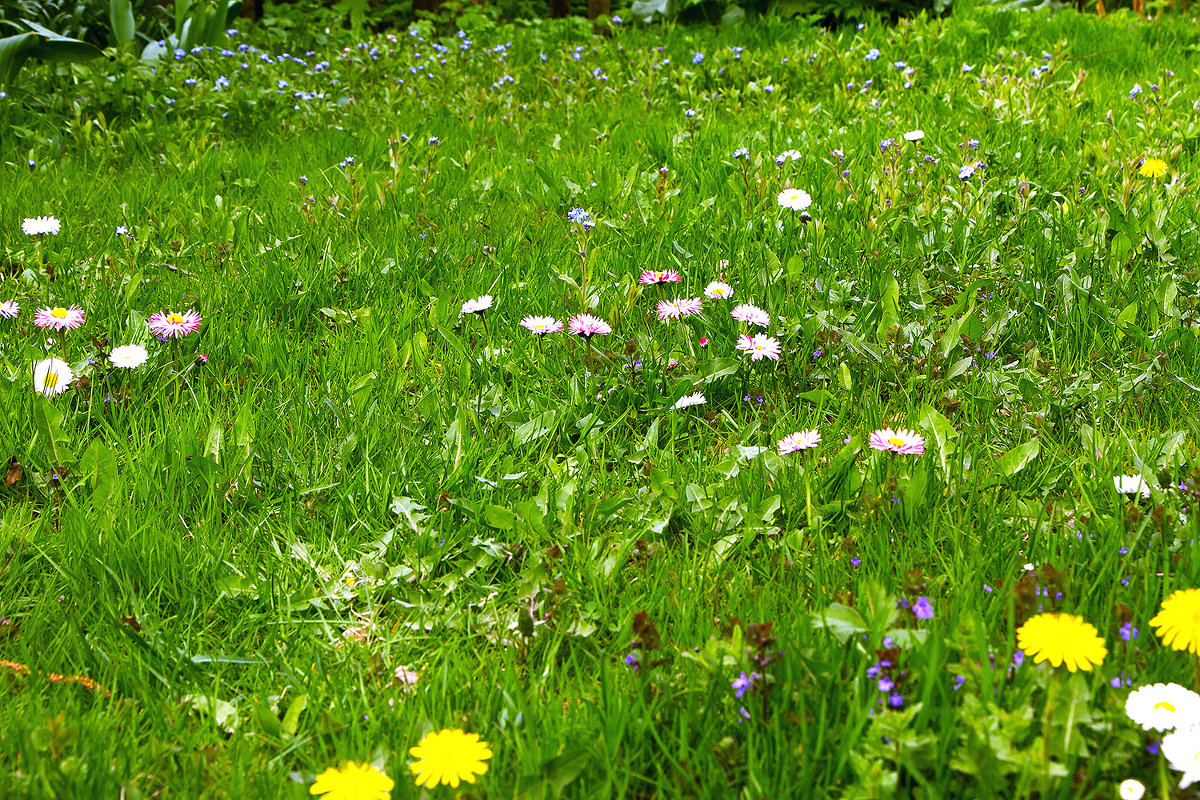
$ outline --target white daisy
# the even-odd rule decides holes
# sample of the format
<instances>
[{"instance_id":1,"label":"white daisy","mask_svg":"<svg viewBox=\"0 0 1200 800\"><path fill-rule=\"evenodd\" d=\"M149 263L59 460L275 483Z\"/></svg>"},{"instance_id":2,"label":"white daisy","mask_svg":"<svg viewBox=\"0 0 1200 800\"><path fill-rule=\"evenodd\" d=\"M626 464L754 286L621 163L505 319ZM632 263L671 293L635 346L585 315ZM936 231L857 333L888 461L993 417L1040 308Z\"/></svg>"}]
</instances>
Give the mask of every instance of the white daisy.
<instances>
[{"instance_id":1,"label":"white daisy","mask_svg":"<svg viewBox=\"0 0 1200 800\"><path fill-rule=\"evenodd\" d=\"M74 375L70 367L65 361L55 358L48 358L35 363L33 369L34 386L37 391L48 397L57 395L67 391L74 380Z\"/></svg>"},{"instance_id":2,"label":"white daisy","mask_svg":"<svg viewBox=\"0 0 1200 800\"><path fill-rule=\"evenodd\" d=\"M110 362L116 367L128 369L133 369L145 363L148 358L148 351L140 345L133 344L114 347L110 354Z\"/></svg>"},{"instance_id":3,"label":"white daisy","mask_svg":"<svg viewBox=\"0 0 1200 800\"><path fill-rule=\"evenodd\" d=\"M58 234L62 225L59 220L52 216L43 216L45 217L24 218L22 225L22 230L26 235L33 236L48 234Z\"/></svg>"},{"instance_id":4,"label":"white daisy","mask_svg":"<svg viewBox=\"0 0 1200 800\"><path fill-rule=\"evenodd\" d=\"M808 208L812 202L811 196L806 192L800 189L792 188L788 188L779 193L778 198L778 204L782 207L797 211L802 211Z\"/></svg>"},{"instance_id":5,"label":"white daisy","mask_svg":"<svg viewBox=\"0 0 1200 800\"><path fill-rule=\"evenodd\" d=\"M706 399L703 393L697 392L679 398L673 406L677 410L706 403Z\"/></svg>"},{"instance_id":6,"label":"white daisy","mask_svg":"<svg viewBox=\"0 0 1200 800\"><path fill-rule=\"evenodd\" d=\"M1177 684L1165 684L1159 683L1140 687L1131 693L1126 700L1125 710L1128 717L1145 730L1164 731L1200 723L1200 695Z\"/></svg>"}]
</instances>

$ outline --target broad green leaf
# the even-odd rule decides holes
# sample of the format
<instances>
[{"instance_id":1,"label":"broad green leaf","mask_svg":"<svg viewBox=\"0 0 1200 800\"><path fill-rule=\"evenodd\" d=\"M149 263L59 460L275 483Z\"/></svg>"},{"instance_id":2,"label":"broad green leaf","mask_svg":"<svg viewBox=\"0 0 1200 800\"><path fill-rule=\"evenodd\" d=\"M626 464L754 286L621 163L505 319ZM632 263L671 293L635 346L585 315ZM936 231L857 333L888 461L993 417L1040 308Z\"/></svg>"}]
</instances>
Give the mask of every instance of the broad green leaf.
<instances>
[{"instance_id":1,"label":"broad green leaf","mask_svg":"<svg viewBox=\"0 0 1200 800\"><path fill-rule=\"evenodd\" d=\"M1040 439L1034 439L1029 442L1015 447L1000 457L996 462L995 471L998 475L1009 476L1017 474L1040 454Z\"/></svg>"},{"instance_id":2,"label":"broad green leaf","mask_svg":"<svg viewBox=\"0 0 1200 800\"><path fill-rule=\"evenodd\" d=\"M502 530L510 530L514 527L516 516L514 512L509 509L493 504L489 504L483 508L482 516L484 524L490 527Z\"/></svg>"},{"instance_id":3,"label":"broad green leaf","mask_svg":"<svg viewBox=\"0 0 1200 800\"><path fill-rule=\"evenodd\" d=\"M98 510L103 509L112 498L115 492L118 470L117 460L111 449L98 439L94 439L80 457L79 470L91 480L93 489L92 498L93 507Z\"/></svg>"},{"instance_id":4,"label":"broad green leaf","mask_svg":"<svg viewBox=\"0 0 1200 800\"><path fill-rule=\"evenodd\" d=\"M112 40L118 45L123 45L133 40L136 29L136 25L133 13L131 0L109 0L108 6L110 26L112 31Z\"/></svg>"},{"instance_id":5,"label":"broad green leaf","mask_svg":"<svg viewBox=\"0 0 1200 800\"><path fill-rule=\"evenodd\" d=\"M36 35L29 33L20 34L0 39L0 85L6 85L12 83L30 54L36 42Z\"/></svg>"},{"instance_id":6,"label":"broad green leaf","mask_svg":"<svg viewBox=\"0 0 1200 800\"><path fill-rule=\"evenodd\" d=\"M37 437L41 442L43 462L51 469L69 465L75 461L71 448L71 438L62 426L64 414L47 398L40 395L35 398L34 409L34 420Z\"/></svg>"},{"instance_id":7,"label":"broad green leaf","mask_svg":"<svg viewBox=\"0 0 1200 800\"><path fill-rule=\"evenodd\" d=\"M840 642L844 643L852 637L860 636L868 632L869 626L864 618L856 609L837 603L833 603L823 611L817 612L812 615L812 627L824 628Z\"/></svg>"}]
</instances>

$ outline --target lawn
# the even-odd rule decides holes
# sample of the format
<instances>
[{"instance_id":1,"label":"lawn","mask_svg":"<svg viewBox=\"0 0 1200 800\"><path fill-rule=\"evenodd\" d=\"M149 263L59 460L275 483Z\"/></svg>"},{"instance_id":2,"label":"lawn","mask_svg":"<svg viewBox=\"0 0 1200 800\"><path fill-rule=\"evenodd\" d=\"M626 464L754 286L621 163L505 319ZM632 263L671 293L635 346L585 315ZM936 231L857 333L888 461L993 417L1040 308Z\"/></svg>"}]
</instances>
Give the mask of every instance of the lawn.
<instances>
[{"instance_id":1,"label":"lawn","mask_svg":"<svg viewBox=\"0 0 1200 800\"><path fill-rule=\"evenodd\" d=\"M1153 798L1191 797L1200 745L1200 591L1198 536L1200 375L1197 166L1200 27L1184 14L1151 19L976 8L945 17L832 29L770 17L727 29L572 20L498 27L482 19L369 36L281 17L231 33L224 45L143 61L124 51L76 66L30 61L0 98L0 663L0 797L170 798L402 798L1134 798L1137 779Z\"/></svg>"}]
</instances>

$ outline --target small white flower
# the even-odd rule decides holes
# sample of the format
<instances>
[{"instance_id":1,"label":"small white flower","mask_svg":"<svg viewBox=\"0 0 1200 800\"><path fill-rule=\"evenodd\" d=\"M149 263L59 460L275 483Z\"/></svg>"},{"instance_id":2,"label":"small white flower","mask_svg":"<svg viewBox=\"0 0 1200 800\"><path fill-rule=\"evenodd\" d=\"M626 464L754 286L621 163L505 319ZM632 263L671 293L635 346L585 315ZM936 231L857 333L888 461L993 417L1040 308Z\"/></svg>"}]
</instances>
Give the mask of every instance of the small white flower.
<instances>
[{"instance_id":1,"label":"small white flower","mask_svg":"<svg viewBox=\"0 0 1200 800\"><path fill-rule=\"evenodd\" d=\"M924 138L924 131L919 129L915 129L905 133L903 137L906 141L915 142Z\"/></svg>"},{"instance_id":2,"label":"small white flower","mask_svg":"<svg viewBox=\"0 0 1200 800\"><path fill-rule=\"evenodd\" d=\"M492 307L493 303L493 297L485 294L477 298L464 302L461 308L461 314L481 313Z\"/></svg>"},{"instance_id":3,"label":"small white flower","mask_svg":"<svg viewBox=\"0 0 1200 800\"><path fill-rule=\"evenodd\" d=\"M25 218L22 224L22 231L27 235L34 236L48 234L58 234L60 230L61 224L57 218L50 216Z\"/></svg>"},{"instance_id":4,"label":"small white flower","mask_svg":"<svg viewBox=\"0 0 1200 800\"><path fill-rule=\"evenodd\" d=\"M1122 475L1113 478L1114 487L1118 493L1129 495L1139 494L1144 498L1149 498L1151 494L1150 488L1140 476L1134 475Z\"/></svg>"},{"instance_id":5,"label":"small white flower","mask_svg":"<svg viewBox=\"0 0 1200 800\"><path fill-rule=\"evenodd\" d=\"M706 287L703 294L710 299L730 299L733 295L733 290L731 286L726 283L719 281L712 281Z\"/></svg>"},{"instance_id":6,"label":"small white flower","mask_svg":"<svg viewBox=\"0 0 1200 800\"><path fill-rule=\"evenodd\" d=\"M1127 779L1119 785L1118 789L1120 800L1141 800L1145 792L1145 786L1139 781L1135 779Z\"/></svg>"},{"instance_id":7,"label":"small white flower","mask_svg":"<svg viewBox=\"0 0 1200 800\"><path fill-rule=\"evenodd\" d=\"M128 369L133 369L145 363L148 358L148 351L140 345L133 344L114 347L110 354L110 362L116 367Z\"/></svg>"},{"instance_id":8,"label":"small white flower","mask_svg":"<svg viewBox=\"0 0 1200 800\"><path fill-rule=\"evenodd\" d=\"M1160 751L1173 769L1183 773L1180 783L1180 788L1185 789L1193 783L1200 781L1200 732L1195 727L1167 734L1161 742Z\"/></svg>"},{"instance_id":9,"label":"small white flower","mask_svg":"<svg viewBox=\"0 0 1200 800\"><path fill-rule=\"evenodd\" d=\"M1200 723L1200 695L1177 684L1172 683L1166 684L1159 683L1139 687L1126 698L1125 711L1130 720L1145 730L1167 731L1182 726L1188 727Z\"/></svg>"},{"instance_id":10,"label":"small white flower","mask_svg":"<svg viewBox=\"0 0 1200 800\"><path fill-rule=\"evenodd\" d=\"M37 391L48 397L54 396L67 391L74 380L74 375L70 367L66 362L56 358L48 358L35 363L33 369L34 386Z\"/></svg>"},{"instance_id":11,"label":"small white flower","mask_svg":"<svg viewBox=\"0 0 1200 800\"><path fill-rule=\"evenodd\" d=\"M706 403L706 399L703 393L697 392L692 394L686 395L677 400L673 407L677 410Z\"/></svg>"},{"instance_id":12,"label":"small white flower","mask_svg":"<svg viewBox=\"0 0 1200 800\"><path fill-rule=\"evenodd\" d=\"M808 208L812 202L811 196L806 192L802 190L794 188L783 189L778 196L778 204L782 207L791 209L795 211L802 211Z\"/></svg>"}]
</instances>

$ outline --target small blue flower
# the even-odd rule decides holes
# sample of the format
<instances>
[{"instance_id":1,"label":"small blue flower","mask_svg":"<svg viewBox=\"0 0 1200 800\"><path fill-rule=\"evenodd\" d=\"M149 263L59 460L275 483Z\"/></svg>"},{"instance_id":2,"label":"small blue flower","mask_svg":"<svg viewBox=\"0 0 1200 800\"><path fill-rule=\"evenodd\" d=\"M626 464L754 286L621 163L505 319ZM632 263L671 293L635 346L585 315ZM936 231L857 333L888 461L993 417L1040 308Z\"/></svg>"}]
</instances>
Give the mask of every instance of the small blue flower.
<instances>
[{"instance_id":1,"label":"small blue flower","mask_svg":"<svg viewBox=\"0 0 1200 800\"><path fill-rule=\"evenodd\" d=\"M692 58L693 65L698 65L703 62L705 58L704 54L700 52L695 52Z\"/></svg>"},{"instance_id":2,"label":"small blue flower","mask_svg":"<svg viewBox=\"0 0 1200 800\"><path fill-rule=\"evenodd\" d=\"M912 607L913 613L917 619L928 620L934 618L934 610L932 605L928 598L924 596L920 596Z\"/></svg>"},{"instance_id":3,"label":"small blue flower","mask_svg":"<svg viewBox=\"0 0 1200 800\"><path fill-rule=\"evenodd\" d=\"M878 59L880 55L880 51L876 48L871 48L864 56L865 60L874 61Z\"/></svg>"}]
</instances>

